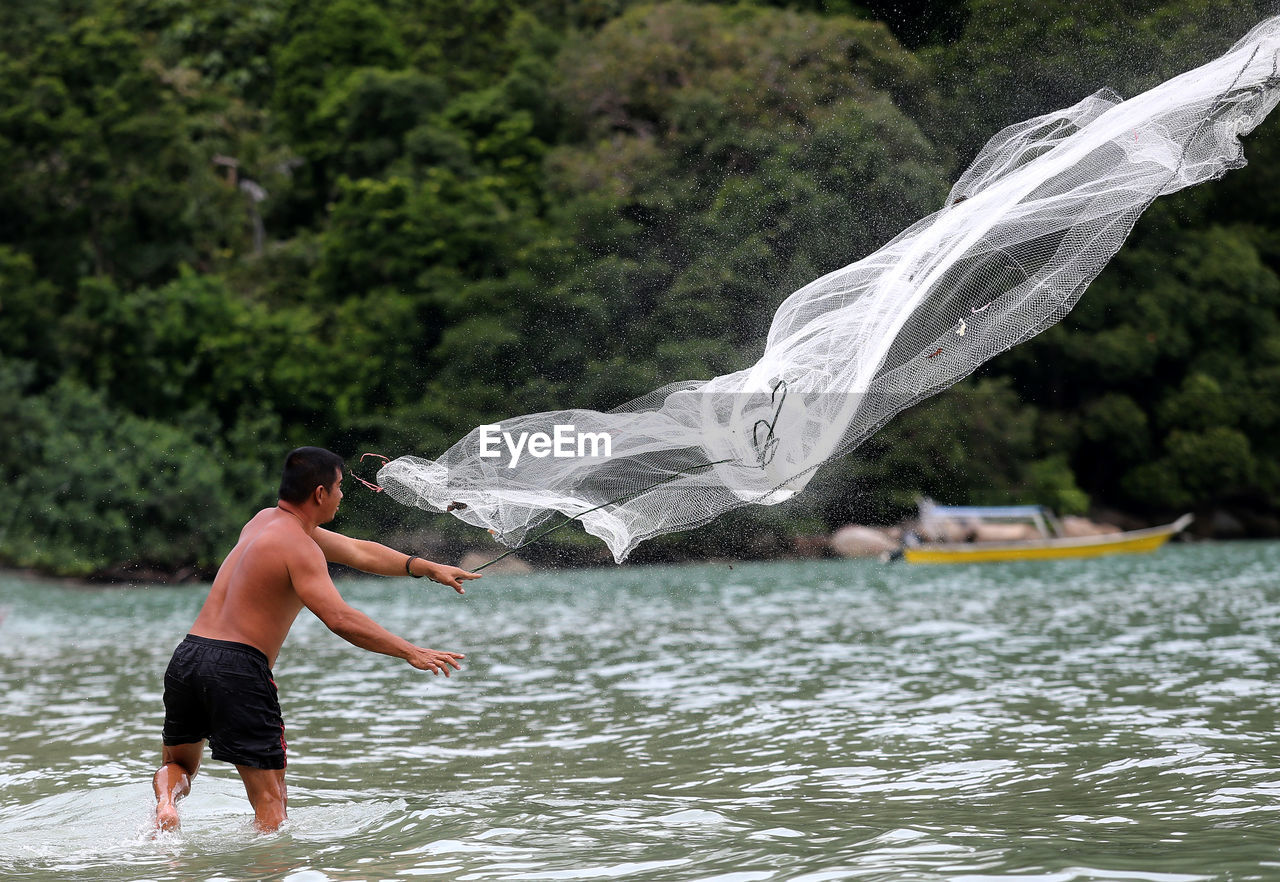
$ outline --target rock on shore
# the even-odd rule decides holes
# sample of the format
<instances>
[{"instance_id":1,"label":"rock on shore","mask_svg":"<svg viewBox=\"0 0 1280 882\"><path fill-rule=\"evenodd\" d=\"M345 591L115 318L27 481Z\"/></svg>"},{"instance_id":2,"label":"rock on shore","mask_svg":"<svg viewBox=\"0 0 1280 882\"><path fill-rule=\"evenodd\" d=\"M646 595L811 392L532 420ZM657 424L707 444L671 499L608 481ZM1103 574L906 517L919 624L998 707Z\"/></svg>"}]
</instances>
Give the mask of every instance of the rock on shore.
<instances>
[{"instance_id":1,"label":"rock on shore","mask_svg":"<svg viewBox=\"0 0 1280 882\"><path fill-rule=\"evenodd\" d=\"M893 551L899 547L901 532L895 537L893 528L881 528L856 525L849 525L839 529L831 536L830 547L838 555L845 558L877 557L882 554Z\"/></svg>"}]
</instances>

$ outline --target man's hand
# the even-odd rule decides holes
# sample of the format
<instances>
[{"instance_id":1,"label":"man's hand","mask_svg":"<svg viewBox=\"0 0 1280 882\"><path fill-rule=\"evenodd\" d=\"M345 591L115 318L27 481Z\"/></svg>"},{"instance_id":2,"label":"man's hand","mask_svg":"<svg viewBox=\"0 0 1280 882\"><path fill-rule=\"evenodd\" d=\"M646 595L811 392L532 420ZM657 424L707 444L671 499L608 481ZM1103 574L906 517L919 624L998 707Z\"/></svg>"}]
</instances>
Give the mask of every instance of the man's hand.
<instances>
[{"instance_id":1,"label":"man's hand","mask_svg":"<svg viewBox=\"0 0 1280 882\"><path fill-rule=\"evenodd\" d=\"M442 672L448 677L451 673L450 666L454 669L461 670L459 660L464 659L464 655L459 653L440 651L419 647L413 647L406 659L412 666L420 670L428 670L437 675Z\"/></svg>"},{"instance_id":2,"label":"man's hand","mask_svg":"<svg viewBox=\"0 0 1280 882\"><path fill-rule=\"evenodd\" d=\"M470 580L482 578L482 574L469 572L458 567L438 564L433 564L431 568L426 574L431 580L455 589L460 594L464 594L465 590L462 586L462 582Z\"/></svg>"}]
</instances>

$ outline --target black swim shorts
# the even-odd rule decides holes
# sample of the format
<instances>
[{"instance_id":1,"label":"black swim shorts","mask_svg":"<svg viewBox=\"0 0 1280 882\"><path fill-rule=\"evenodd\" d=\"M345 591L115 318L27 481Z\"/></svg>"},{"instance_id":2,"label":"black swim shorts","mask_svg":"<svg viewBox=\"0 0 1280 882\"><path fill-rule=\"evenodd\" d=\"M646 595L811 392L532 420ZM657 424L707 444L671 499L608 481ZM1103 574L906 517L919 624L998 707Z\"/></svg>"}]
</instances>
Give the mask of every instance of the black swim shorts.
<instances>
[{"instance_id":1,"label":"black swim shorts","mask_svg":"<svg viewBox=\"0 0 1280 882\"><path fill-rule=\"evenodd\" d=\"M213 759L261 769L285 769L287 748L284 738L284 726L276 688L265 654L256 648L242 643L211 639L189 634L175 650L164 678L165 717L162 737L165 745L189 744L209 738Z\"/></svg>"}]
</instances>

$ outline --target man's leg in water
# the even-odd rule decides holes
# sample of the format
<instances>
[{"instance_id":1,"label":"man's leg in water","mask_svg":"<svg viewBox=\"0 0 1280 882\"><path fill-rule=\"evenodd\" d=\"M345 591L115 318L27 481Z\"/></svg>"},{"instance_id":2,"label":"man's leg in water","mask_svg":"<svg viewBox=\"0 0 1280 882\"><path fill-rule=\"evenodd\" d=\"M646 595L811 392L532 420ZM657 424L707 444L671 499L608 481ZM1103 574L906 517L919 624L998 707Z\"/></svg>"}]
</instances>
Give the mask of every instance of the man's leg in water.
<instances>
[{"instance_id":1,"label":"man's leg in water","mask_svg":"<svg viewBox=\"0 0 1280 882\"><path fill-rule=\"evenodd\" d=\"M179 816L175 803L189 793L191 782L199 767L204 747L204 741L185 744L162 746L162 765L153 778L153 785L156 797L156 829L163 831L178 830Z\"/></svg>"},{"instance_id":2,"label":"man's leg in water","mask_svg":"<svg viewBox=\"0 0 1280 882\"><path fill-rule=\"evenodd\" d=\"M285 783L285 770L260 769L243 765L236 766L242 778L249 800L255 812L255 825L260 832L274 832L286 818L287 797Z\"/></svg>"}]
</instances>

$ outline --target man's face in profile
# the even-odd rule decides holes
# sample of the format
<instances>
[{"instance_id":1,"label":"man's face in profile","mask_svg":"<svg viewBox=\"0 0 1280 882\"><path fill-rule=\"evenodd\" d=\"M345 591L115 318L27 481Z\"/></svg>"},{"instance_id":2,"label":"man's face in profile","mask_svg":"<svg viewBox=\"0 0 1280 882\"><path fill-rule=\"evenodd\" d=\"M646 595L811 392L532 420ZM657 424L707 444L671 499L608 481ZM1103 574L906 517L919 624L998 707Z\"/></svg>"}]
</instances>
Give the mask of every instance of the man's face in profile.
<instances>
[{"instance_id":1,"label":"man's face in profile","mask_svg":"<svg viewBox=\"0 0 1280 882\"><path fill-rule=\"evenodd\" d=\"M331 486L325 489L321 502L320 517L317 523L328 523L335 517L344 494L341 486L344 472L338 468L335 472L335 479Z\"/></svg>"}]
</instances>

